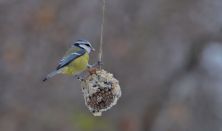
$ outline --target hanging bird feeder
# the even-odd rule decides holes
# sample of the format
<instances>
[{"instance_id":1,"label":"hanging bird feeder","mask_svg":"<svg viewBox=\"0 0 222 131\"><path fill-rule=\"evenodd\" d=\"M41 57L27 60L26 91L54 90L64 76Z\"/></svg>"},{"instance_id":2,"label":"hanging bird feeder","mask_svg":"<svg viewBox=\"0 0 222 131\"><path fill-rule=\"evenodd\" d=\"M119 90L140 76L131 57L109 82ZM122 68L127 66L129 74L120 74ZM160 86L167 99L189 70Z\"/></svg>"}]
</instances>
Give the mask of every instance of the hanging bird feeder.
<instances>
[{"instance_id":1,"label":"hanging bird feeder","mask_svg":"<svg viewBox=\"0 0 222 131\"><path fill-rule=\"evenodd\" d=\"M81 83L82 89L84 95L85 103L86 105L93 114L95 116L101 116L102 114L102 112L106 111L116 104L121 95L121 91L118 80L114 78L112 74L102 69L96 69L95 73L92 74L87 76Z\"/></svg>"},{"instance_id":2,"label":"hanging bird feeder","mask_svg":"<svg viewBox=\"0 0 222 131\"><path fill-rule=\"evenodd\" d=\"M100 48L98 57L99 61L98 64L98 68L95 68L89 69L89 75L87 76L82 80L81 81L81 85L85 101L85 103L88 108L93 114L95 116L101 116L102 112L106 111L112 107L112 106L116 105L118 100L121 96L121 91L119 83L117 79L110 73L102 69L102 63L101 65L102 59L103 37L104 24L105 10L105 0L103 0L102 15L101 33L100 42Z\"/></svg>"}]
</instances>

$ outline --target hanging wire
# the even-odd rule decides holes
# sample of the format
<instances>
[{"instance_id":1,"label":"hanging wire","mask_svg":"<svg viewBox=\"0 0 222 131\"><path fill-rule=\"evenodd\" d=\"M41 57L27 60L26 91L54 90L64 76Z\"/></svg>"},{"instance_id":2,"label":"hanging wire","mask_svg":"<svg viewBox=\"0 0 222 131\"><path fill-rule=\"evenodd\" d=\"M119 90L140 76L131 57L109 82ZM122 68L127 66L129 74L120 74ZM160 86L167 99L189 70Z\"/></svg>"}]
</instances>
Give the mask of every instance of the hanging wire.
<instances>
[{"instance_id":1,"label":"hanging wire","mask_svg":"<svg viewBox=\"0 0 222 131\"><path fill-rule=\"evenodd\" d=\"M102 112L106 111L115 105L116 105L118 100L121 96L121 89L119 83L119 81L110 73L102 69L102 64L103 46L103 42L104 28L105 18L106 0L102 0L103 3L102 8L102 18L101 29L100 40L98 58L98 66L99 70L98 71L95 67L90 71L89 69L89 75L84 78L81 82L82 89L85 101L85 103L88 108L93 114L95 116L101 116Z\"/></svg>"},{"instance_id":2,"label":"hanging wire","mask_svg":"<svg viewBox=\"0 0 222 131\"><path fill-rule=\"evenodd\" d=\"M101 28L100 41L100 45L98 58L99 60L98 59L99 64L98 62L99 66L100 70L102 67L102 62L103 48L103 38L104 30L105 16L106 2L106 0L102 0L103 3L102 8L102 19Z\"/></svg>"}]
</instances>

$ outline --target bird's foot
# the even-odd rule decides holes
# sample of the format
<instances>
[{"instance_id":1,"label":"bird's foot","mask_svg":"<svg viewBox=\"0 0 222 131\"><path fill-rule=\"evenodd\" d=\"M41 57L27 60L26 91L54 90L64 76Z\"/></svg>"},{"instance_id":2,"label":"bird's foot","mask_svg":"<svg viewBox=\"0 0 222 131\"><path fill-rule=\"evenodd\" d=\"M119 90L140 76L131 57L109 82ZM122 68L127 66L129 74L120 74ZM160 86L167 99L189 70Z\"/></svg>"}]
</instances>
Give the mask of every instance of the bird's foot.
<instances>
[{"instance_id":1,"label":"bird's foot","mask_svg":"<svg viewBox=\"0 0 222 131\"><path fill-rule=\"evenodd\" d=\"M97 64L98 67L100 67L104 65L105 64L101 61L98 61Z\"/></svg>"},{"instance_id":2,"label":"bird's foot","mask_svg":"<svg viewBox=\"0 0 222 131\"><path fill-rule=\"evenodd\" d=\"M74 78L80 81L83 81L84 80L83 77L82 77L79 75L74 75Z\"/></svg>"}]
</instances>

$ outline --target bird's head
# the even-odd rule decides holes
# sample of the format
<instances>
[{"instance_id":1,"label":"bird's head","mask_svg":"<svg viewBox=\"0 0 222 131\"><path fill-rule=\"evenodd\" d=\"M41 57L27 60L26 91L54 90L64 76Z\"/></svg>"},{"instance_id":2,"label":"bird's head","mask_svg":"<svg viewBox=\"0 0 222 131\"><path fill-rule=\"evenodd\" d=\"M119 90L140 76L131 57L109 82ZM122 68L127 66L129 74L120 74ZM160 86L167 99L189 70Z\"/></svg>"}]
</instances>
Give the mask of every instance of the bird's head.
<instances>
[{"instance_id":1,"label":"bird's head","mask_svg":"<svg viewBox=\"0 0 222 131\"><path fill-rule=\"evenodd\" d=\"M86 40L78 40L72 45L74 46L85 49L89 54L91 51L95 51L95 50L90 43L91 42L89 42Z\"/></svg>"}]
</instances>

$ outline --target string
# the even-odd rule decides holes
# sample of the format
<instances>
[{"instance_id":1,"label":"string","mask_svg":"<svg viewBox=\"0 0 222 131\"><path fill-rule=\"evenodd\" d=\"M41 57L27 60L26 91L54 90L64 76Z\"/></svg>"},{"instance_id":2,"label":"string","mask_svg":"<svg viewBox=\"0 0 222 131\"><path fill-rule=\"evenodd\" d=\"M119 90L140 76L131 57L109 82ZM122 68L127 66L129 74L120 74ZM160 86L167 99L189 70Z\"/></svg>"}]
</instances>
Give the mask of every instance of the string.
<instances>
[{"instance_id":1,"label":"string","mask_svg":"<svg viewBox=\"0 0 222 131\"><path fill-rule=\"evenodd\" d=\"M102 68L101 65L102 67L102 62L103 48L103 38L104 30L105 16L106 2L106 0L101 0L103 1L102 10L102 18L101 29L100 40L99 53L98 57L99 61L98 60L99 64L99 68L101 69Z\"/></svg>"}]
</instances>

